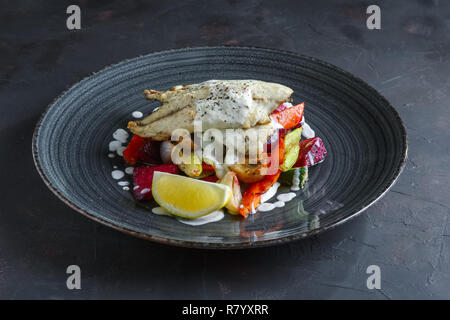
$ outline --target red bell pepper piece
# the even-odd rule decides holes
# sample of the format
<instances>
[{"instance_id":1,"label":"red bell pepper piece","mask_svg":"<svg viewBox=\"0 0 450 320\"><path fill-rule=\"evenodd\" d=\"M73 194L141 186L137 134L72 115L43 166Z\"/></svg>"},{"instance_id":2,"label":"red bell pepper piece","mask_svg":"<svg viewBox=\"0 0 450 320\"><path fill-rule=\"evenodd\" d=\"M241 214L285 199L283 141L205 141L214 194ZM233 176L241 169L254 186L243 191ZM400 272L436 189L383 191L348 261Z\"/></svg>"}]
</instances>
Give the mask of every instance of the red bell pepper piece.
<instances>
[{"instance_id":1,"label":"red bell pepper piece","mask_svg":"<svg viewBox=\"0 0 450 320\"><path fill-rule=\"evenodd\" d=\"M143 138L137 135L134 135L131 140L127 147L124 151L123 154L124 159L128 164L133 165L139 162L155 165L156 164L161 164L162 162L160 155L160 141L154 141L149 138Z\"/></svg>"},{"instance_id":2,"label":"red bell pepper piece","mask_svg":"<svg viewBox=\"0 0 450 320\"><path fill-rule=\"evenodd\" d=\"M303 116L303 113L305 104L303 103L287 108L278 112L274 113L271 114L272 119L273 119L279 123L286 129L290 129L295 127L301 120Z\"/></svg>"},{"instance_id":3,"label":"red bell pepper piece","mask_svg":"<svg viewBox=\"0 0 450 320\"><path fill-rule=\"evenodd\" d=\"M125 161L129 164L132 165L136 164L139 159L139 156L142 149L146 142L146 139L141 137L137 135L134 135L131 140L127 147L123 152L123 156Z\"/></svg>"},{"instance_id":4,"label":"red bell pepper piece","mask_svg":"<svg viewBox=\"0 0 450 320\"><path fill-rule=\"evenodd\" d=\"M239 210L239 214L246 218L251 211L259 206L261 199L261 195L268 191L278 179L280 175L281 171L279 169L276 174L270 175L265 176L263 180L254 183L250 185L243 195L242 201Z\"/></svg>"}]
</instances>

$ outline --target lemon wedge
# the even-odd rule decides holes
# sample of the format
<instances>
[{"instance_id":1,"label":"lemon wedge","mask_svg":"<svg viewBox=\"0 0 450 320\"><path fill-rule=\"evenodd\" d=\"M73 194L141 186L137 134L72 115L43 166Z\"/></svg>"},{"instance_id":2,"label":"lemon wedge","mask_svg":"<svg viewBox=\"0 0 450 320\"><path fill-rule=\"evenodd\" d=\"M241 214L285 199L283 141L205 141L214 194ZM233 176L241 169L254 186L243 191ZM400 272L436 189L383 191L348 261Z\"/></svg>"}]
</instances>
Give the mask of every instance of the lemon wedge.
<instances>
[{"instance_id":1,"label":"lemon wedge","mask_svg":"<svg viewBox=\"0 0 450 320\"><path fill-rule=\"evenodd\" d=\"M159 205L174 215L185 218L195 218L203 216L221 208L226 205L230 198L232 193L230 188L226 185L209 182L204 181L182 176L156 171L155 170L152 183L152 193L155 200Z\"/></svg>"}]
</instances>

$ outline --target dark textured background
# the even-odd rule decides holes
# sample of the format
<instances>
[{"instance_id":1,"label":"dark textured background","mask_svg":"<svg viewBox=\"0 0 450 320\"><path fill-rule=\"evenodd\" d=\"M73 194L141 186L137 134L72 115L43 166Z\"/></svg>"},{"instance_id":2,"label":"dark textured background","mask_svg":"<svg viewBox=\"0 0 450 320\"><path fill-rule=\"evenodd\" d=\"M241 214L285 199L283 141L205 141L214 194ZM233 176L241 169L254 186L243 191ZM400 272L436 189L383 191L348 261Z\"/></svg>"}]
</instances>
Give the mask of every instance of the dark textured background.
<instances>
[{"instance_id":1,"label":"dark textured background","mask_svg":"<svg viewBox=\"0 0 450 320\"><path fill-rule=\"evenodd\" d=\"M0 144L2 148L0 160L1 197L0 216L0 298L10 299L29 298L158 298L241 299L358 298L379 299L416 298L450 298L450 186L449 114L450 90L450 2L441 0L399 1L117 1L29 1L4 2L0 11ZM401 114L409 133L409 159L403 174L390 192L362 215L349 223L317 237L280 246L243 251L204 251L163 246L138 239L107 228L86 218L67 207L47 189L34 168L31 155L31 136L36 122L48 103L63 90L87 75L109 64L150 52L174 48L223 44L279 48L314 56L339 66L359 76L381 92ZM74 32L66 29L66 6L79 3L82 11L82 29ZM66 267L76 263L82 268L82 291L69 291L66 287ZM370 3L381 6L382 30L367 30L365 10ZM382 275L382 290L368 290L366 268L372 264L380 265Z\"/></svg>"}]
</instances>

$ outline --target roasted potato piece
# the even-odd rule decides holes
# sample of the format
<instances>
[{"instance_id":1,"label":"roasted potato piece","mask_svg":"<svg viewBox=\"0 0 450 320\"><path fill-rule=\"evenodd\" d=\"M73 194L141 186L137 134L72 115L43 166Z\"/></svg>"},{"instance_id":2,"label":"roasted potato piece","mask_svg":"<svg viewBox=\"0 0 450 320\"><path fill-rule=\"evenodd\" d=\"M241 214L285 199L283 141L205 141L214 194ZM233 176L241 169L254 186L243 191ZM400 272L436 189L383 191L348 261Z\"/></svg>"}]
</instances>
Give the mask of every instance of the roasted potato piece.
<instances>
[{"instance_id":1,"label":"roasted potato piece","mask_svg":"<svg viewBox=\"0 0 450 320\"><path fill-rule=\"evenodd\" d=\"M230 166L229 165L229 169L234 172L235 172L239 180L245 183L253 183L262 180L264 177L267 169L266 165L260 164L234 164Z\"/></svg>"}]
</instances>

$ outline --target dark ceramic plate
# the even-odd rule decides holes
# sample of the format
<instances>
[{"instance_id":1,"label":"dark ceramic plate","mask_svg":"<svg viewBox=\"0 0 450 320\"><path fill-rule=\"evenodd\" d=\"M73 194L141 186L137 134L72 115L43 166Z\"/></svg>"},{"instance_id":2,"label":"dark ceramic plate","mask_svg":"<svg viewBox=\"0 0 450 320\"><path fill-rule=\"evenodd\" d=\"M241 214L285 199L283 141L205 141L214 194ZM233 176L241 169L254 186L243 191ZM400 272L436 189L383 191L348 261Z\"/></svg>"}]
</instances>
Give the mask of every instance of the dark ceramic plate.
<instances>
[{"instance_id":1,"label":"dark ceramic plate","mask_svg":"<svg viewBox=\"0 0 450 320\"><path fill-rule=\"evenodd\" d=\"M79 82L61 95L50 105L37 125L33 140L33 154L37 168L48 187L62 200L74 209L95 220L124 232L166 244L203 248L246 248L286 242L318 233L336 226L361 213L387 192L402 171L407 153L406 131L398 114L380 94L361 80L334 66L316 59L292 53L265 49L230 47L210 47L167 51L139 57L104 69ZM112 133L118 128L125 128L133 111L138 110L148 113L158 105L144 99L142 93L145 88L164 90L179 84L195 83L210 79L250 79L248 78L281 83L294 89L293 102L306 102L305 118L328 149L328 159L310 170L308 186L283 208L252 215L246 220L228 215L221 221L195 227L183 224L169 217L154 215L134 200L131 192L123 190L111 176L113 166L123 167L122 158L108 158L108 144L112 139Z\"/></svg>"}]
</instances>

